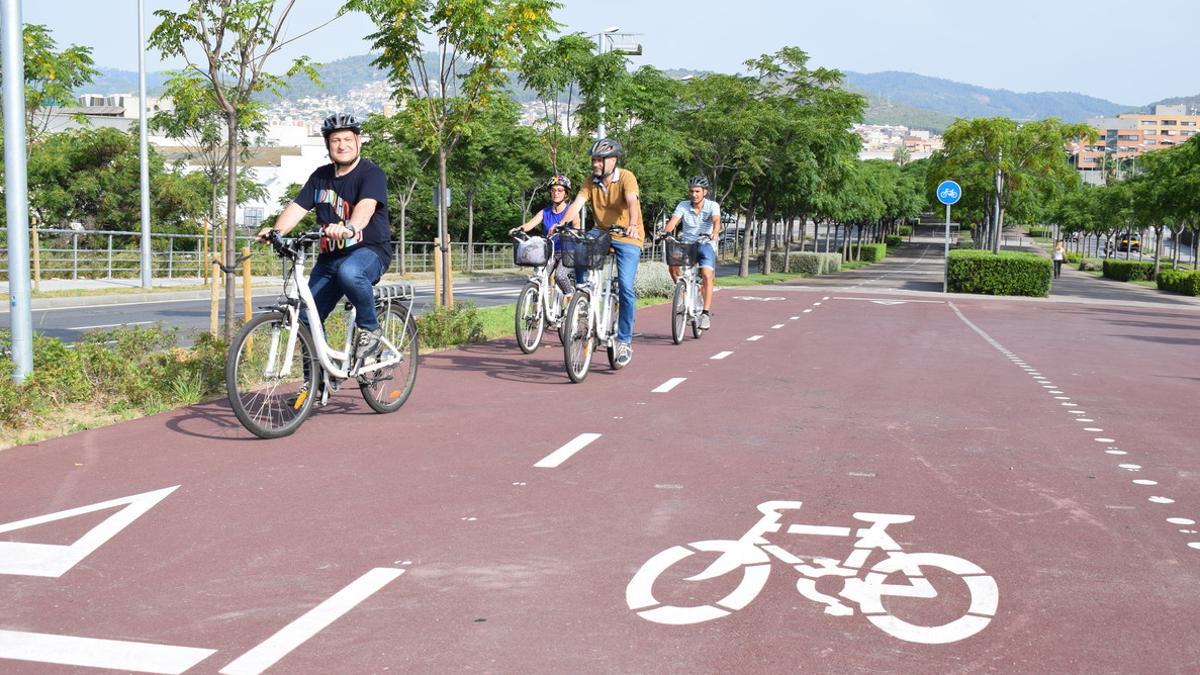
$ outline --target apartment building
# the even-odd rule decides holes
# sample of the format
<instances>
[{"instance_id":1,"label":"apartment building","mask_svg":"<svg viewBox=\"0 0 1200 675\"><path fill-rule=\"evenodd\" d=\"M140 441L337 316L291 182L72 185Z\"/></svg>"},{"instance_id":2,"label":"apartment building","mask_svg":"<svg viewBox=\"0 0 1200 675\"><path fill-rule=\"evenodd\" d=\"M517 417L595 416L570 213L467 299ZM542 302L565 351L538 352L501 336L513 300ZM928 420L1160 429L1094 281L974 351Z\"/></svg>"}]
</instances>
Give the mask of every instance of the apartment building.
<instances>
[{"instance_id":1,"label":"apartment building","mask_svg":"<svg viewBox=\"0 0 1200 675\"><path fill-rule=\"evenodd\" d=\"M1183 105L1157 105L1152 113L1125 113L1112 117L1089 118L1086 122L1098 132L1098 139L1093 143L1072 148L1076 167L1089 182L1102 182L1099 171L1106 156L1116 161L1118 166L1147 152L1171 147L1186 141L1200 130L1200 115Z\"/></svg>"}]
</instances>

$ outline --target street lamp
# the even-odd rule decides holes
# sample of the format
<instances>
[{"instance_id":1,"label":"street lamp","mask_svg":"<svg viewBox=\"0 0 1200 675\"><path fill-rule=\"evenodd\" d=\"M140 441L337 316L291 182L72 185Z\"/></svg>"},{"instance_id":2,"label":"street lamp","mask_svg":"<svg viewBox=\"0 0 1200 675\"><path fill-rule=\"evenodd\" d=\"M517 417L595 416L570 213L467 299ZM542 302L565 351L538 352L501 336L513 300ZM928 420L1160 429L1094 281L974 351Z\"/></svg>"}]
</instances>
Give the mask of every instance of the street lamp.
<instances>
[{"instance_id":1,"label":"street lamp","mask_svg":"<svg viewBox=\"0 0 1200 675\"><path fill-rule=\"evenodd\" d=\"M620 33L620 27L612 26L602 31L588 36L589 37L597 37L598 52L601 57L607 52L615 52L628 55L642 55L642 47L641 43L627 44L615 44L614 37L628 38L639 34L633 33ZM597 139L603 138L607 135L604 120L605 111L604 93L600 92L599 117L597 127ZM608 39L607 50L605 42L606 36Z\"/></svg>"}]
</instances>

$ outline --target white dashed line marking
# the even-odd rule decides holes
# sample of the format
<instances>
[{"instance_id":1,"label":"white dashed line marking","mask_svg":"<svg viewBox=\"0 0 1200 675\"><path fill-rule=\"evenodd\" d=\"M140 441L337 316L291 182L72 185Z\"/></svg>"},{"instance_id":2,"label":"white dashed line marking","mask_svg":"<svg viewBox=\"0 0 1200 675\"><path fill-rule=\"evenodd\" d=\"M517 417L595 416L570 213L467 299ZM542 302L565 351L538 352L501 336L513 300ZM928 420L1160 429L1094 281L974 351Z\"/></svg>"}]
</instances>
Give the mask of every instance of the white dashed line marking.
<instances>
[{"instance_id":1,"label":"white dashed line marking","mask_svg":"<svg viewBox=\"0 0 1200 675\"><path fill-rule=\"evenodd\" d=\"M763 338L765 336L761 335L755 335L748 338L747 337L747 341L757 341Z\"/></svg>"},{"instance_id":2,"label":"white dashed line marking","mask_svg":"<svg viewBox=\"0 0 1200 675\"><path fill-rule=\"evenodd\" d=\"M556 468L576 453L597 439L602 435L598 433L585 433L580 435L541 460L533 466L537 468Z\"/></svg>"},{"instance_id":3,"label":"white dashed line marking","mask_svg":"<svg viewBox=\"0 0 1200 675\"><path fill-rule=\"evenodd\" d=\"M1082 415L1087 415L1086 411L1080 410L1070 410L1069 413L1073 414Z\"/></svg>"},{"instance_id":4,"label":"white dashed line marking","mask_svg":"<svg viewBox=\"0 0 1200 675\"><path fill-rule=\"evenodd\" d=\"M1086 427L1088 428L1084 428L1084 431L1093 432L1101 432L1105 430L1103 428L1093 427Z\"/></svg>"},{"instance_id":5,"label":"white dashed line marking","mask_svg":"<svg viewBox=\"0 0 1200 675\"><path fill-rule=\"evenodd\" d=\"M828 300L830 299L829 296L826 296L821 299L823 300Z\"/></svg>"},{"instance_id":6,"label":"white dashed line marking","mask_svg":"<svg viewBox=\"0 0 1200 675\"><path fill-rule=\"evenodd\" d=\"M1098 437L1094 438L1094 442L1107 443L1112 443L1115 439L1103 437Z\"/></svg>"},{"instance_id":7,"label":"white dashed line marking","mask_svg":"<svg viewBox=\"0 0 1200 675\"><path fill-rule=\"evenodd\" d=\"M770 327L773 329L778 329L784 327L784 324L777 324Z\"/></svg>"},{"instance_id":8,"label":"white dashed line marking","mask_svg":"<svg viewBox=\"0 0 1200 675\"><path fill-rule=\"evenodd\" d=\"M812 309L810 307L809 309L805 309L801 312L804 313L808 313L812 312Z\"/></svg>"},{"instance_id":9,"label":"white dashed line marking","mask_svg":"<svg viewBox=\"0 0 1200 675\"><path fill-rule=\"evenodd\" d=\"M789 318L791 320L796 320L800 319L800 316L794 316Z\"/></svg>"},{"instance_id":10,"label":"white dashed line marking","mask_svg":"<svg viewBox=\"0 0 1200 675\"><path fill-rule=\"evenodd\" d=\"M1200 550L1200 542L1191 542L1187 544L1189 548Z\"/></svg>"},{"instance_id":11,"label":"white dashed line marking","mask_svg":"<svg viewBox=\"0 0 1200 675\"><path fill-rule=\"evenodd\" d=\"M1094 419L1088 418L1082 418L1076 417L1076 421L1085 423L1089 423L1094 422Z\"/></svg>"},{"instance_id":12,"label":"white dashed line marking","mask_svg":"<svg viewBox=\"0 0 1200 675\"><path fill-rule=\"evenodd\" d=\"M1170 517L1166 519L1167 523L1178 525L1195 525L1196 521L1192 519L1180 517Z\"/></svg>"},{"instance_id":13,"label":"white dashed line marking","mask_svg":"<svg viewBox=\"0 0 1200 675\"><path fill-rule=\"evenodd\" d=\"M1159 496L1153 496L1149 498L1148 497L1148 501L1159 504L1172 504L1175 500L1171 498Z\"/></svg>"},{"instance_id":14,"label":"white dashed line marking","mask_svg":"<svg viewBox=\"0 0 1200 675\"><path fill-rule=\"evenodd\" d=\"M1137 485L1148 486L1153 486L1158 484L1158 482L1153 480L1143 479L1136 479L1131 482Z\"/></svg>"},{"instance_id":15,"label":"white dashed line marking","mask_svg":"<svg viewBox=\"0 0 1200 675\"><path fill-rule=\"evenodd\" d=\"M1125 463L1117 465L1119 468L1124 469L1130 471L1140 471L1141 465Z\"/></svg>"},{"instance_id":16,"label":"white dashed line marking","mask_svg":"<svg viewBox=\"0 0 1200 675\"><path fill-rule=\"evenodd\" d=\"M654 393L664 393L668 392L686 380L688 378L682 378L678 377L676 378L671 378L651 391Z\"/></svg>"},{"instance_id":17,"label":"white dashed line marking","mask_svg":"<svg viewBox=\"0 0 1200 675\"><path fill-rule=\"evenodd\" d=\"M1125 451L1116 449L1109 449L1104 452L1111 455L1120 456L1129 454Z\"/></svg>"},{"instance_id":18,"label":"white dashed line marking","mask_svg":"<svg viewBox=\"0 0 1200 675\"><path fill-rule=\"evenodd\" d=\"M731 351L723 351L716 354L709 359L712 360L722 360L734 353Z\"/></svg>"}]
</instances>

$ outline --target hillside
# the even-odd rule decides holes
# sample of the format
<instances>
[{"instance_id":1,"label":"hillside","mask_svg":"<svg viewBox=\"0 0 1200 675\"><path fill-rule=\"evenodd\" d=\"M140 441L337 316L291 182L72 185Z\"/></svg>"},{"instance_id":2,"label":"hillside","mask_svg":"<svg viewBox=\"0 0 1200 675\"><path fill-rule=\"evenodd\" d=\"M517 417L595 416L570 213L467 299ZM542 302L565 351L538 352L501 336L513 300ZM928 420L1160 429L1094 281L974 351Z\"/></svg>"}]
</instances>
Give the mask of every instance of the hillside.
<instances>
[{"instance_id":1,"label":"hillside","mask_svg":"<svg viewBox=\"0 0 1200 675\"><path fill-rule=\"evenodd\" d=\"M1068 122L1083 122L1089 116L1112 115L1127 111L1134 107L1071 92L1045 92L1019 93L1001 89L991 89L913 73L889 71L869 74L845 72L847 85L895 104L964 118L1002 116L1020 120L1037 119L1054 116Z\"/></svg>"}]
</instances>

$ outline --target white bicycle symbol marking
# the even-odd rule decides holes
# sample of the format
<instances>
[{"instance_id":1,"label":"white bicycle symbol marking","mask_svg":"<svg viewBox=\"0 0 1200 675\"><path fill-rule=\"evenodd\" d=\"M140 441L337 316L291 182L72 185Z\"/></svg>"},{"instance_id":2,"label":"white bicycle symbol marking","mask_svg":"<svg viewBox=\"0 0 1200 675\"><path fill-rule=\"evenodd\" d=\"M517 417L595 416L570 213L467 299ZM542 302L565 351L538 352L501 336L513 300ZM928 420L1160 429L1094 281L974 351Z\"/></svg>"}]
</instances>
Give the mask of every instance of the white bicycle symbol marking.
<instances>
[{"instance_id":1,"label":"white bicycle symbol marking","mask_svg":"<svg viewBox=\"0 0 1200 675\"><path fill-rule=\"evenodd\" d=\"M755 296L733 296L733 299L738 300L761 301L783 301L787 298L780 296L759 297Z\"/></svg>"},{"instance_id":2,"label":"white bicycle symbol marking","mask_svg":"<svg viewBox=\"0 0 1200 675\"><path fill-rule=\"evenodd\" d=\"M953 199L958 197L958 191L951 188L946 188L941 191L940 196L947 199Z\"/></svg>"},{"instance_id":3,"label":"white bicycle symbol marking","mask_svg":"<svg viewBox=\"0 0 1200 675\"><path fill-rule=\"evenodd\" d=\"M804 575L795 584L800 595L826 605L824 613L834 616L852 616L855 610L837 597L817 591L817 579L828 576L845 578L839 596L857 605L860 612L875 626L898 639L921 644L944 644L962 640L984 630L996 613L999 597L996 581L976 564L955 556L938 553L906 553L885 530L890 525L914 521L915 515L857 512L852 515L871 526L858 528L800 524L788 525L787 534L857 538L852 552L843 560L807 556L813 564L768 541L764 535L781 532L781 511L800 509L800 501L768 501L757 506L763 517L738 540L708 540L670 547L647 560L630 581L625 592L628 607L646 620L669 625L688 625L721 618L747 606L763 590L771 569L772 556ZM720 554L705 570L683 581L704 581L741 570L742 578L733 591L713 603L688 606L667 605L656 600L652 592L655 582L674 565L699 552ZM934 598L939 594L921 568L939 568L962 579L971 597L967 613L942 625L926 626L910 623L888 612L883 603L883 597ZM863 567L873 552L878 550L887 556L864 573ZM885 583L891 574L903 573L905 583Z\"/></svg>"}]
</instances>

